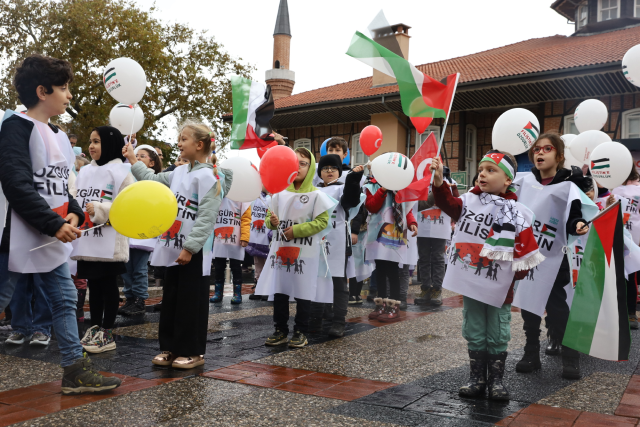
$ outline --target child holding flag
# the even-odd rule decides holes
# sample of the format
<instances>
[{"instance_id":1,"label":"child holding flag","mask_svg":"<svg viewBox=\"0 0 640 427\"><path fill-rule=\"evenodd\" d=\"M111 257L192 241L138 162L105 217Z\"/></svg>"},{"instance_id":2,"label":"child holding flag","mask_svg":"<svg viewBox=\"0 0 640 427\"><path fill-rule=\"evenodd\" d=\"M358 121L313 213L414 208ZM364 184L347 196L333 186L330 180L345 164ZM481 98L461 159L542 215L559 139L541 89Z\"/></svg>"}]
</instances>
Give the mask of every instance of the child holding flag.
<instances>
[{"instance_id":1,"label":"child holding flag","mask_svg":"<svg viewBox=\"0 0 640 427\"><path fill-rule=\"evenodd\" d=\"M570 263L567 256L563 254L563 247L567 245L569 235L585 235L588 231L582 213L581 193L574 182L582 182L582 171L576 167L571 170L564 169L564 142L558 134L548 133L541 135L528 152L529 158L534 165L532 173L516 180L517 194L522 203L534 212L536 219L533 227L542 254L547 258L534 275L520 282L513 304L521 308L526 338L525 354L516 366L516 372L527 373L540 368L540 333L541 317L545 310L549 341L546 353L553 355L562 352L563 378L572 379L580 379L579 355L577 351L561 345L569 315L569 309L565 287L572 283Z\"/></svg>"},{"instance_id":2,"label":"child holding flag","mask_svg":"<svg viewBox=\"0 0 640 427\"><path fill-rule=\"evenodd\" d=\"M515 159L508 153L490 150L479 163L478 186L458 198L452 195L448 185L443 185L442 163L435 158L430 166L434 172L433 191L435 203L457 223L451 243L451 262L444 279L443 287L462 294L464 301L462 335L467 340L470 360L470 381L459 389L459 395L466 397L481 397L488 387L490 400L509 400L509 392L502 383L507 355L506 349L510 338L511 305L514 281L523 278L529 270L545 259L539 252L530 223L532 216L531 212L517 201L517 196L510 188L517 168ZM489 274L481 274L484 267Z\"/></svg>"},{"instance_id":3,"label":"child holding flag","mask_svg":"<svg viewBox=\"0 0 640 427\"><path fill-rule=\"evenodd\" d=\"M181 125L177 144L183 159L189 160L189 164L180 166L171 171L157 174L136 159L133 149L129 143L122 151L132 165L131 171L138 180L154 180L170 187L178 202L178 214L172 227L157 240L150 265L167 267L163 290L163 300L159 326L159 337L161 353L152 360L153 364L181 369L189 369L204 364L209 306L209 280L212 258L211 237L222 200L222 186L218 178L215 154L212 158L212 163L207 163L207 158L214 147L212 132L206 125L188 120ZM232 179L232 171L223 171L225 175L224 186L227 193ZM198 207L196 211L187 208L193 201ZM169 245L173 239L177 244ZM187 238L183 243L182 236Z\"/></svg>"},{"instance_id":4,"label":"child holding flag","mask_svg":"<svg viewBox=\"0 0 640 427\"><path fill-rule=\"evenodd\" d=\"M300 147L295 150L299 165L298 174L293 183L284 191L273 195L270 208L265 219L266 227L275 231L269 253L266 270L260 276L256 289L258 295L273 295L275 332L266 340L266 345L274 346L289 342L289 347L304 347L308 342L305 335L308 331L311 301L332 303L332 286L321 279L329 272L321 252L321 242L329 221L329 214L338 203L329 196L319 191L312 183L316 168L314 155L307 149ZM297 302L294 333L292 339L288 340L289 298L294 298Z\"/></svg>"},{"instance_id":5,"label":"child holding flag","mask_svg":"<svg viewBox=\"0 0 640 427\"><path fill-rule=\"evenodd\" d=\"M342 160L337 154L328 154L320 158L318 169L318 175L322 180L319 190L341 203L333 211L329 224L330 233L324 238L328 246L327 259L333 284L333 314L332 325L328 333L329 336L342 337L344 333L349 297L347 270L348 261L352 254L351 230L349 225L350 219L350 210L358 207L361 203L360 197L361 193L359 184L364 170L363 166L357 166L352 172L348 174L343 185L339 180L342 174L341 164ZM324 305L317 302L311 302L311 310L310 331L322 331L322 316Z\"/></svg>"},{"instance_id":6,"label":"child holding flag","mask_svg":"<svg viewBox=\"0 0 640 427\"><path fill-rule=\"evenodd\" d=\"M248 203L237 202L224 197L220 206L214 229L214 240L213 251L215 271L215 292L210 302L217 303L222 301L225 276L226 262L229 259L233 285L233 296L231 300L232 304L242 304L242 271L241 264L245 257L245 249L250 239L251 209Z\"/></svg>"}]
</instances>

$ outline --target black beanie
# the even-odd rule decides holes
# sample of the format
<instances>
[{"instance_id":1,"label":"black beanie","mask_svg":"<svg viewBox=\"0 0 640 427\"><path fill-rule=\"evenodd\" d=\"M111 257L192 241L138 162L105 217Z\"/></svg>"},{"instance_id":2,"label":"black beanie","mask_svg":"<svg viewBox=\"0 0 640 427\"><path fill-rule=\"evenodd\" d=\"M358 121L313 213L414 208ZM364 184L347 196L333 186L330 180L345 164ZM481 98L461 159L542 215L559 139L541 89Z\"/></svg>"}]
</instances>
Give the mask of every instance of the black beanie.
<instances>
[{"instance_id":1,"label":"black beanie","mask_svg":"<svg viewBox=\"0 0 640 427\"><path fill-rule=\"evenodd\" d=\"M109 162L117 158L121 159L124 163L125 159L122 154L122 149L125 144L123 136L119 130L110 126L103 126L92 129L100 134L101 144L101 157L95 162L100 166L106 165Z\"/></svg>"},{"instance_id":2,"label":"black beanie","mask_svg":"<svg viewBox=\"0 0 640 427\"><path fill-rule=\"evenodd\" d=\"M321 175L322 168L325 166L333 166L337 169L339 177L341 176L342 172L342 160L340 156L336 154L327 154L320 158L317 171L318 177L322 178Z\"/></svg>"}]
</instances>

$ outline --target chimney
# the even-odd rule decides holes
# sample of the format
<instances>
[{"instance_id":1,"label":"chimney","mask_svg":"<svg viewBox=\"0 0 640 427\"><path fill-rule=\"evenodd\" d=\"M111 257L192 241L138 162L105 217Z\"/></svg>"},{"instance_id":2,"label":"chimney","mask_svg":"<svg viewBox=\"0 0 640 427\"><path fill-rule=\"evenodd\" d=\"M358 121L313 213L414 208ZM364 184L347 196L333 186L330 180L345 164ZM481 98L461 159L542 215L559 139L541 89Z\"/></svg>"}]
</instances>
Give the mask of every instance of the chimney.
<instances>
[{"instance_id":1,"label":"chimney","mask_svg":"<svg viewBox=\"0 0 640 427\"><path fill-rule=\"evenodd\" d=\"M373 40L400 56L407 60L409 59L409 48L410 36L408 35L408 31L411 27L404 24L395 24L390 27L382 28L375 30ZM396 79L389 76L374 69L372 87L393 84L397 84Z\"/></svg>"}]
</instances>

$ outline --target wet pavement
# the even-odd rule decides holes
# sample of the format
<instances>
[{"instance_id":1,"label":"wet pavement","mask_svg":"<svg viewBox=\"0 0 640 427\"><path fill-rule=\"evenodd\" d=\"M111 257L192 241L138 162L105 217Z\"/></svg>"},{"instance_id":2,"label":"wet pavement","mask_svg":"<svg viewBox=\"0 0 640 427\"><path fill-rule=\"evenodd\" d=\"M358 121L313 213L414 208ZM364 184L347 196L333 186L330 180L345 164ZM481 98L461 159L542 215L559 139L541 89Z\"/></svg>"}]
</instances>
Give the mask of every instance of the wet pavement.
<instances>
[{"instance_id":1,"label":"wet pavement","mask_svg":"<svg viewBox=\"0 0 640 427\"><path fill-rule=\"evenodd\" d=\"M211 305L204 366L184 371L152 365L150 360L160 351L156 337L159 313L150 306L160 300L157 294L144 315L130 317L118 316L116 334L117 350L91 356L98 368L106 374L123 377L123 385L113 393L69 397L60 395L61 359L55 337L47 347L4 344L9 331L0 329L0 425L57 426L115 425L122 426L200 426L204 425L239 426L311 425L324 426L412 426L637 425L640 418L640 334L633 330L631 358L626 362L608 362L581 355L582 380L574 381L560 379L561 357L541 355L543 369L531 374L515 374L514 366L523 354L524 337L520 315L514 311L505 382L513 400L503 403L480 399L461 399L456 392L469 376L466 344L460 333L462 319L461 296L446 292L442 307L420 307L411 304L398 321L388 324L367 320L374 303L350 306L345 337L337 339L321 334L308 336L309 345L301 349L264 346L264 340L273 332L272 303L245 299L241 305L230 305L230 287L226 287L224 302ZM87 306L85 322L79 324L82 333L91 325ZM411 286L410 301L419 288ZM244 294L251 292L248 284L243 287ZM325 333L331 324L325 322Z\"/></svg>"}]
</instances>

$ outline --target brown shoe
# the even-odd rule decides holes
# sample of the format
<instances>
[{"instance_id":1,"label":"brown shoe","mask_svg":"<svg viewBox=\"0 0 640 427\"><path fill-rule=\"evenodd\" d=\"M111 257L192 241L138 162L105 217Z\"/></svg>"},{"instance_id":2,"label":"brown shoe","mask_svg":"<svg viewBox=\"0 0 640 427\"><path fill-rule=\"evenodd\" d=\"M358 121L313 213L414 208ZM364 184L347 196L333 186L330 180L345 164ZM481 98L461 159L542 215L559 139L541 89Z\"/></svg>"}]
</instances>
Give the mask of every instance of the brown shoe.
<instances>
[{"instance_id":1,"label":"brown shoe","mask_svg":"<svg viewBox=\"0 0 640 427\"><path fill-rule=\"evenodd\" d=\"M377 320L381 322L391 322L399 317L399 309L400 301L388 299L387 302L387 308L386 312L378 316Z\"/></svg>"},{"instance_id":2,"label":"brown shoe","mask_svg":"<svg viewBox=\"0 0 640 427\"><path fill-rule=\"evenodd\" d=\"M174 360L171 366L176 369L190 369L204 364L204 358L203 354L198 356L186 357L179 357Z\"/></svg>"},{"instance_id":3,"label":"brown shoe","mask_svg":"<svg viewBox=\"0 0 640 427\"><path fill-rule=\"evenodd\" d=\"M369 319L377 319L379 315L383 314L384 313L386 308L385 303L386 299L380 298L374 298L374 301L376 305L375 309L368 315Z\"/></svg>"},{"instance_id":4,"label":"brown shoe","mask_svg":"<svg viewBox=\"0 0 640 427\"><path fill-rule=\"evenodd\" d=\"M160 354L154 357L152 361L153 364L160 366L170 366L173 362L175 358L175 357L171 352L165 351Z\"/></svg>"}]
</instances>

